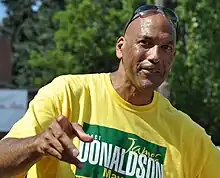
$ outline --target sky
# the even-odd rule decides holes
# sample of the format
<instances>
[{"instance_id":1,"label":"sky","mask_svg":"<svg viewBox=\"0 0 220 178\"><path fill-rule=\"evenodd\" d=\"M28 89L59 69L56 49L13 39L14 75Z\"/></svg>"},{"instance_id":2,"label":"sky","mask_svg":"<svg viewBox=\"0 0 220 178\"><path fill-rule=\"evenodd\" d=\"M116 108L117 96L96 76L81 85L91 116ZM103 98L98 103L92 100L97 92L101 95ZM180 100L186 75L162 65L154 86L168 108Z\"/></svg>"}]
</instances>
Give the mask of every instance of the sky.
<instances>
[{"instance_id":1,"label":"sky","mask_svg":"<svg viewBox=\"0 0 220 178\"><path fill-rule=\"evenodd\" d=\"M0 1L0 24L4 16L5 18L6 15L6 9L2 3ZM40 7L42 3L41 4L41 0L37 0L39 1L36 1L36 5L33 5L32 7L34 11L37 11Z\"/></svg>"},{"instance_id":2,"label":"sky","mask_svg":"<svg viewBox=\"0 0 220 178\"><path fill-rule=\"evenodd\" d=\"M6 10L4 6L0 3L0 23L2 20L2 18L6 16L6 11L5 13Z\"/></svg>"}]
</instances>

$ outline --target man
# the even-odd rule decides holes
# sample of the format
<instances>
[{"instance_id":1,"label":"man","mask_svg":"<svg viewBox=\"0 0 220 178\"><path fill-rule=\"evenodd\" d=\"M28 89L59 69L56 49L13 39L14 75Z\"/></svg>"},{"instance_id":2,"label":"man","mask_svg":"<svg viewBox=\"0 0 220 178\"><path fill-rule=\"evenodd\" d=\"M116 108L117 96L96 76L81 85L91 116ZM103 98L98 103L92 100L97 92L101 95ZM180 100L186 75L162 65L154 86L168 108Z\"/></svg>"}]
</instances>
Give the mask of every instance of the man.
<instances>
[{"instance_id":1,"label":"man","mask_svg":"<svg viewBox=\"0 0 220 178\"><path fill-rule=\"evenodd\" d=\"M160 178L164 177L169 178L216 178L220 176L220 154L202 128L192 121L187 115L176 109L165 98L155 91L166 78L173 63L176 50L176 31L178 19L174 12L168 9L149 5L145 5L138 8L126 26L123 36L118 39L116 47L116 54L120 62L118 70L110 74L68 75L59 77L49 84L41 89L31 103L27 112L23 118L14 125L10 132L0 144L0 167L1 175L8 177L16 175L26 175L30 178L44 178L103 177L107 178L114 177Z\"/></svg>"}]
</instances>

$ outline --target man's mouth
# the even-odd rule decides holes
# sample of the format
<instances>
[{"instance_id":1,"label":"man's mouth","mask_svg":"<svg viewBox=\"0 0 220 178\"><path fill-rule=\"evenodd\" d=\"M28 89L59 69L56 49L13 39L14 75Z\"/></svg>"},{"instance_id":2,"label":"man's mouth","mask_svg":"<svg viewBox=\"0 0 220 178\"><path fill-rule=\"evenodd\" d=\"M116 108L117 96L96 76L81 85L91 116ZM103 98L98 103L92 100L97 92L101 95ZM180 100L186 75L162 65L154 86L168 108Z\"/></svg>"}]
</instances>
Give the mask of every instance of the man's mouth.
<instances>
[{"instance_id":1,"label":"man's mouth","mask_svg":"<svg viewBox=\"0 0 220 178\"><path fill-rule=\"evenodd\" d=\"M156 68L154 64L145 63L141 63L138 67L138 70L141 71L142 71L147 74L154 73L160 73L160 70Z\"/></svg>"},{"instance_id":2,"label":"man's mouth","mask_svg":"<svg viewBox=\"0 0 220 178\"><path fill-rule=\"evenodd\" d=\"M141 67L140 72L144 72L143 73L148 75L151 74L156 74L160 73L160 71L156 69L150 69L142 68Z\"/></svg>"}]
</instances>

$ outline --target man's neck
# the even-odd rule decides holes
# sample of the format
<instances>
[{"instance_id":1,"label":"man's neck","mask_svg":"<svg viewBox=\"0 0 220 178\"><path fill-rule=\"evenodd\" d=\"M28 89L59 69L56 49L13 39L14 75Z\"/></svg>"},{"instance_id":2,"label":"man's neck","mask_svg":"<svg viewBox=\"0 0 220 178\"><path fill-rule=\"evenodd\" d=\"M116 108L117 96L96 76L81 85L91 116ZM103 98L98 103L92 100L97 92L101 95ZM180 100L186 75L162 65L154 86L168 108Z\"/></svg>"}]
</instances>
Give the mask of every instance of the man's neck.
<instances>
[{"instance_id":1,"label":"man's neck","mask_svg":"<svg viewBox=\"0 0 220 178\"><path fill-rule=\"evenodd\" d=\"M151 103L153 99L154 91L149 89L143 90L145 91L141 90L141 91L136 88L135 87L130 81L126 80L125 75L122 75L119 71L115 71L117 72L111 73L110 77L113 87L120 96L126 101L134 105L140 106L149 104Z\"/></svg>"}]
</instances>

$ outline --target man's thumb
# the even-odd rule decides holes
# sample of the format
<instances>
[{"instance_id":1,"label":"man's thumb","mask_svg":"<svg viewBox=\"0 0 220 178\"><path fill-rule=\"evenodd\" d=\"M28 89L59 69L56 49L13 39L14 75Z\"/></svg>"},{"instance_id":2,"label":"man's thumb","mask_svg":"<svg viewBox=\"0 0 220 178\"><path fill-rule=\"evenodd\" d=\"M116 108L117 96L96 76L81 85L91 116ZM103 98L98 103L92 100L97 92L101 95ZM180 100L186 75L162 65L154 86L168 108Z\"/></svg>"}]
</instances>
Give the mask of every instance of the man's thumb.
<instances>
[{"instance_id":1,"label":"man's thumb","mask_svg":"<svg viewBox=\"0 0 220 178\"><path fill-rule=\"evenodd\" d=\"M69 136L67 137L73 138L74 137L73 134L71 121L70 123L69 120L64 116L62 115L57 118L57 122L60 126L63 131Z\"/></svg>"}]
</instances>

